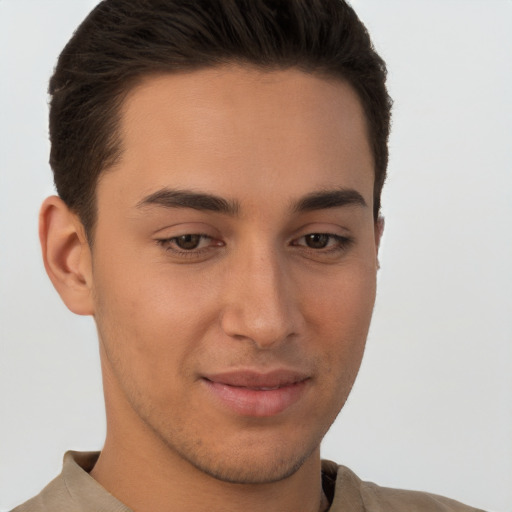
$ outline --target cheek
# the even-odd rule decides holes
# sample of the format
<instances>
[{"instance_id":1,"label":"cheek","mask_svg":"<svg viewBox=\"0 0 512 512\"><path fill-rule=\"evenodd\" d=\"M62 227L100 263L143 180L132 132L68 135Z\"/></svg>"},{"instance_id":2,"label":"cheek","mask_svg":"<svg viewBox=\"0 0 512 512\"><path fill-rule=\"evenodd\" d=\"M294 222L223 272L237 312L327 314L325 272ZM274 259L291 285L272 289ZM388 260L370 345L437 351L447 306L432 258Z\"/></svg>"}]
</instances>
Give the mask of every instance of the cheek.
<instances>
[{"instance_id":1,"label":"cheek","mask_svg":"<svg viewBox=\"0 0 512 512\"><path fill-rule=\"evenodd\" d=\"M362 265L360 266L351 266L324 280L317 288L317 292L309 295L309 310L312 317L317 319L313 321L319 330L330 330L330 338L341 338L350 344L350 340L357 342L361 337L365 339L371 318L376 294L376 277L375 270L368 266Z\"/></svg>"},{"instance_id":2,"label":"cheek","mask_svg":"<svg viewBox=\"0 0 512 512\"><path fill-rule=\"evenodd\" d=\"M317 350L322 359L322 371L325 377L326 396L331 396L336 401L343 403L347 396L357 375L363 354L373 309L376 288L375 279L375 272L367 267L356 268L352 267L347 273L325 283L321 294L317 294L311 302L310 317L310 325L312 329L312 339L316 340ZM332 390L336 390L333 396Z\"/></svg>"},{"instance_id":3,"label":"cheek","mask_svg":"<svg viewBox=\"0 0 512 512\"><path fill-rule=\"evenodd\" d=\"M95 317L101 339L111 362L136 381L152 382L157 386L176 378L177 373L186 372L186 363L191 357L214 315L212 304L216 304L209 291L198 279L192 283L186 275L174 272L165 264L159 265L150 273L142 261L124 261L122 265L111 263L117 260L110 254L106 259L98 255L94 274L96 311Z\"/></svg>"}]
</instances>

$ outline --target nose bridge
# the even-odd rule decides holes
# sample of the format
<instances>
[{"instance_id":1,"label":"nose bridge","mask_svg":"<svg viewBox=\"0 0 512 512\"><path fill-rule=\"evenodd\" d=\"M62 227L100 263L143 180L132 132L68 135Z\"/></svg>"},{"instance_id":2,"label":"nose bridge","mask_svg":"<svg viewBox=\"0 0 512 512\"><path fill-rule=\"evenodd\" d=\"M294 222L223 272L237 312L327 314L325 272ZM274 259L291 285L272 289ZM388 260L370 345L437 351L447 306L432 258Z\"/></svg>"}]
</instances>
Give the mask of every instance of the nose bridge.
<instances>
[{"instance_id":1,"label":"nose bridge","mask_svg":"<svg viewBox=\"0 0 512 512\"><path fill-rule=\"evenodd\" d=\"M285 260L270 244L262 244L260 239L260 243L250 244L238 254L230 269L229 282L227 286L227 298L222 319L224 331L231 336L248 339L261 348L267 348L284 341L299 329L299 313L293 295Z\"/></svg>"}]
</instances>

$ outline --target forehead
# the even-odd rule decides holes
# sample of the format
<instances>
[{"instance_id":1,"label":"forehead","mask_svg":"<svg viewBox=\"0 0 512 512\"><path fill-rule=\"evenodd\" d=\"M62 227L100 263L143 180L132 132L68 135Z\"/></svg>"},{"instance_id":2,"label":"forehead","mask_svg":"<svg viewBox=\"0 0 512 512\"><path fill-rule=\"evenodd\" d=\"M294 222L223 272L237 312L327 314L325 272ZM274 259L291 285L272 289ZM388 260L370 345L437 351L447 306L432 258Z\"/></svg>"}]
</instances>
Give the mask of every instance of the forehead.
<instances>
[{"instance_id":1,"label":"forehead","mask_svg":"<svg viewBox=\"0 0 512 512\"><path fill-rule=\"evenodd\" d=\"M227 196L239 195L249 191L268 194L269 185L274 184L273 191L279 195L286 193L299 195L312 189L346 186L352 188L371 188L373 183L373 161L368 140L364 113L357 95L350 85L338 79L329 79L295 69L268 71L242 66L225 66L184 73L153 76L145 79L127 95L121 110L121 125L122 157L118 168L104 177L108 181L112 176L128 195L139 198L163 187L196 188Z\"/></svg>"}]
</instances>

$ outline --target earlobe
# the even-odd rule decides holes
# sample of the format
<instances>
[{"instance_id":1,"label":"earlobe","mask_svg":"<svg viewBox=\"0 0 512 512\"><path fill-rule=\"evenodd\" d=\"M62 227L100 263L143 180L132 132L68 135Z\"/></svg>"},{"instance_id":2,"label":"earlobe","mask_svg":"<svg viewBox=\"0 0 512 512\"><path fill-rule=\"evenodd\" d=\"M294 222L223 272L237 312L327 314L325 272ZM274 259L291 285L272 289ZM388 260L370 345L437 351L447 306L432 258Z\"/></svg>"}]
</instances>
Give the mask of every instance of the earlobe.
<instances>
[{"instance_id":1,"label":"earlobe","mask_svg":"<svg viewBox=\"0 0 512 512\"><path fill-rule=\"evenodd\" d=\"M82 315L92 315L94 311L92 288L92 275L91 254L83 226L78 218L58 196L51 196L44 201L40 211L39 222L39 233L43 259L46 271L55 288L68 308L74 313Z\"/></svg>"}]
</instances>

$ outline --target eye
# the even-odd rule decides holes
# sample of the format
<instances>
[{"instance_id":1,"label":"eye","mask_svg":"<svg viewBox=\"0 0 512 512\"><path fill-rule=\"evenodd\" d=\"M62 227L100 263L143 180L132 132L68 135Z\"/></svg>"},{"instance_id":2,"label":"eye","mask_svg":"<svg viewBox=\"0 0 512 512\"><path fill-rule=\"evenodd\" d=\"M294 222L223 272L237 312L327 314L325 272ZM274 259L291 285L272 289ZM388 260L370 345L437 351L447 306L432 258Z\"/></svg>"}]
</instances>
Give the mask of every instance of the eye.
<instances>
[{"instance_id":1,"label":"eye","mask_svg":"<svg viewBox=\"0 0 512 512\"><path fill-rule=\"evenodd\" d=\"M170 240L173 240L177 247L184 250L192 250L197 249L205 235L191 234L187 234L175 238Z\"/></svg>"},{"instance_id":2,"label":"eye","mask_svg":"<svg viewBox=\"0 0 512 512\"><path fill-rule=\"evenodd\" d=\"M200 254L214 247L223 246L224 244L220 241L215 239L208 235L202 234L196 234L190 233L164 239L158 239L157 243L167 251L177 255L192 256Z\"/></svg>"},{"instance_id":3,"label":"eye","mask_svg":"<svg viewBox=\"0 0 512 512\"><path fill-rule=\"evenodd\" d=\"M314 234L309 234L304 237L306 245L311 248L316 249L322 249L326 247L329 243L331 239L330 235L325 234L321 233L312 233Z\"/></svg>"},{"instance_id":4,"label":"eye","mask_svg":"<svg viewBox=\"0 0 512 512\"><path fill-rule=\"evenodd\" d=\"M341 251L347 248L352 243L352 239L335 234L327 233L309 233L293 241L292 245L306 248L314 251L326 253Z\"/></svg>"}]
</instances>

